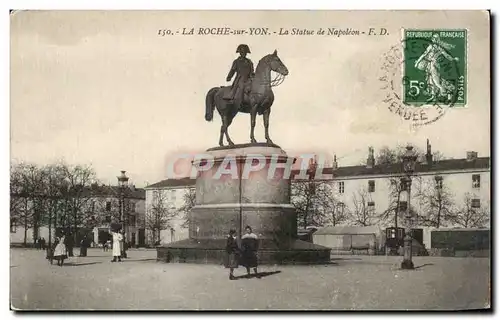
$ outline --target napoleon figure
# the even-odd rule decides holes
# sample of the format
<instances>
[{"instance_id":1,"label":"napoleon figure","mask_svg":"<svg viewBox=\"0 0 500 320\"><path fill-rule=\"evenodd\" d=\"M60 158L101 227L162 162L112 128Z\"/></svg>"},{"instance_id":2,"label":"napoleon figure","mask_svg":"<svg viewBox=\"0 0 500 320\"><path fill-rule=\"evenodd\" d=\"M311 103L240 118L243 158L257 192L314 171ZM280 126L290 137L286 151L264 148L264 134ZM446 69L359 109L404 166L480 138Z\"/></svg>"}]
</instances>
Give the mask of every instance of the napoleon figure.
<instances>
[{"instance_id":1,"label":"napoleon figure","mask_svg":"<svg viewBox=\"0 0 500 320\"><path fill-rule=\"evenodd\" d=\"M251 52L247 44L241 44L236 48L236 53L241 54L238 58L233 61L231 68L227 76L226 81L230 82L235 74L237 74L233 82L231 89L224 97L225 100L233 100L234 104L238 110L240 109L244 99L245 87L250 79L254 76L254 67L252 61L245 56Z\"/></svg>"}]
</instances>

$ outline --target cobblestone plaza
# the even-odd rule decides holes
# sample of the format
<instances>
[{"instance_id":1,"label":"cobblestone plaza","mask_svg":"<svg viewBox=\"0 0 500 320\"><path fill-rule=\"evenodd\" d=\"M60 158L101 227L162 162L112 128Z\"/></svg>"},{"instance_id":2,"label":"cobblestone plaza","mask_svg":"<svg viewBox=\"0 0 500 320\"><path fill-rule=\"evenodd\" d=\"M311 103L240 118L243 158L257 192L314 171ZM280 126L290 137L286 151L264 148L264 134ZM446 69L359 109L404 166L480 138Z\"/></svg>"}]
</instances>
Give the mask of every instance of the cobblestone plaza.
<instances>
[{"instance_id":1,"label":"cobblestone plaza","mask_svg":"<svg viewBox=\"0 0 500 320\"><path fill-rule=\"evenodd\" d=\"M52 265L45 259L45 252L28 249L11 249L11 306L16 309L31 309L114 310L118 309L155 310L201 309L206 310L303 309L354 310L420 309L435 310L488 308L490 299L490 259L484 258L414 257L416 270L409 271L399 270L402 257L368 256L343 256L333 257L330 265L303 266L260 266L261 278L241 278L235 281L228 280L228 271L221 266L196 264L168 264L156 262L156 252L152 250L130 250L128 259L121 263L110 263L110 252L89 248L88 258L71 257L63 267ZM235 271L236 276L244 275L244 270L240 268Z\"/></svg>"}]
</instances>

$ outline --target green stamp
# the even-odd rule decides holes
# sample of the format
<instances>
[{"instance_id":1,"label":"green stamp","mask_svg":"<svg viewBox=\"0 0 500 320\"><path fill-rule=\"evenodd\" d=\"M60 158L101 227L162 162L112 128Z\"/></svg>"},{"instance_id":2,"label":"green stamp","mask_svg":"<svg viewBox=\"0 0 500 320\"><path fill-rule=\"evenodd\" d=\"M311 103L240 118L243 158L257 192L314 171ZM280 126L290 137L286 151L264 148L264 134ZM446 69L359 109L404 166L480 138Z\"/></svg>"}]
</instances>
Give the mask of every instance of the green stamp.
<instances>
[{"instance_id":1,"label":"green stamp","mask_svg":"<svg viewBox=\"0 0 500 320\"><path fill-rule=\"evenodd\" d=\"M416 30L404 29L404 34L403 93L403 102L408 105L416 106L433 105L446 105L456 107L465 107L467 99L467 30L462 29L452 30L435 29L429 30Z\"/></svg>"}]
</instances>

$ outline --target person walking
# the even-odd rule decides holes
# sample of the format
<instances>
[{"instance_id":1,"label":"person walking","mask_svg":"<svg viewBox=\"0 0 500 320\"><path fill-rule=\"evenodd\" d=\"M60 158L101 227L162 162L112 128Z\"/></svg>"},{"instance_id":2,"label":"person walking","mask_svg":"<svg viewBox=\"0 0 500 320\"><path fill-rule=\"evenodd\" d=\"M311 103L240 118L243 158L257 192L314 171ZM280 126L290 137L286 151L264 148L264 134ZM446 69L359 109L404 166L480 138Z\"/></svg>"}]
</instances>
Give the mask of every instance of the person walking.
<instances>
[{"instance_id":1,"label":"person walking","mask_svg":"<svg viewBox=\"0 0 500 320\"><path fill-rule=\"evenodd\" d=\"M118 231L116 232L111 232L112 234L113 243L112 246L113 260L110 262L117 262L115 261L121 262L121 253L122 255L121 249L122 247L121 243L123 240L123 236Z\"/></svg>"},{"instance_id":2,"label":"person walking","mask_svg":"<svg viewBox=\"0 0 500 320\"><path fill-rule=\"evenodd\" d=\"M80 257L86 257L87 255L87 249L89 245L89 241L88 240L87 235L84 235L84 236L80 243Z\"/></svg>"},{"instance_id":3,"label":"person walking","mask_svg":"<svg viewBox=\"0 0 500 320\"><path fill-rule=\"evenodd\" d=\"M240 251L235 237L236 231L237 230L231 229L227 238L226 246L227 260L227 265L230 269L229 278L231 280L235 280L234 274L234 269L239 267L239 255Z\"/></svg>"},{"instance_id":4,"label":"person walking","mask_svg":"<svg viewBox=\"0 0 500 320\"><path fill-rule=\"evenodd\" d=\"M241 246L242 248L242 265L246 267L247 273L247 277L250 278L250 270L252 267L254 271L257 278L261 278L257 271L258 261L257 256L258 244L258 240L257 235L254 234L250 226L246 226L245 229L246 234L242 236Z\"/></svg>"},{"instance_id":5,"label":"person walking","mask_svg":"<svg viewBox=\"0 0 500 320\"><path fill-rule=\"evenodd\" d=\"M74 255L73 251L74 247L74 243L73 234L69 233L67 237L65 237L66 241L65 246L66 244L67 252L67 253L69 257L73 257Z\"/></svg>"},{"instance_id":6,"label":"person walking","mask_svg":"<svg viewBox=\"0 0 500 320\"><path fill-rule=\"evenodd\" d=\"M54 250L54 257L57 261L58 266L63 266L64 260L68 258L67 251L65 243L65 236L63 235L57 242L57 244Z\"/></svg>"}]
</instances>

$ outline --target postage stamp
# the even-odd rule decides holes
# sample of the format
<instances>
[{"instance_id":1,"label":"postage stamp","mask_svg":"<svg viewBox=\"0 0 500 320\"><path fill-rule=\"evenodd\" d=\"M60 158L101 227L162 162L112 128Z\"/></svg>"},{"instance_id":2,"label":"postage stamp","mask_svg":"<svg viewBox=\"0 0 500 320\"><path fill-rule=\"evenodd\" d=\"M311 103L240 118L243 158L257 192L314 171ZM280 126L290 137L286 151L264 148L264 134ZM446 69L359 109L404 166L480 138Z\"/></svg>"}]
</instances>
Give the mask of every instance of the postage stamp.
<instances>
[{"instance_id":1,"label":"postage stamp","mask_svg":"<svg viewBox=\"0 0 500 320\"><path fill-rule=\"evenodd\" d=\"M463 29L458 30L442 29L404 29L403 33L404 53L403 76L403 102L408 105L419 106L433 104L442 104L459 107L465 107L467 100L467 30Z\"/></svg>"}]
</instances>

